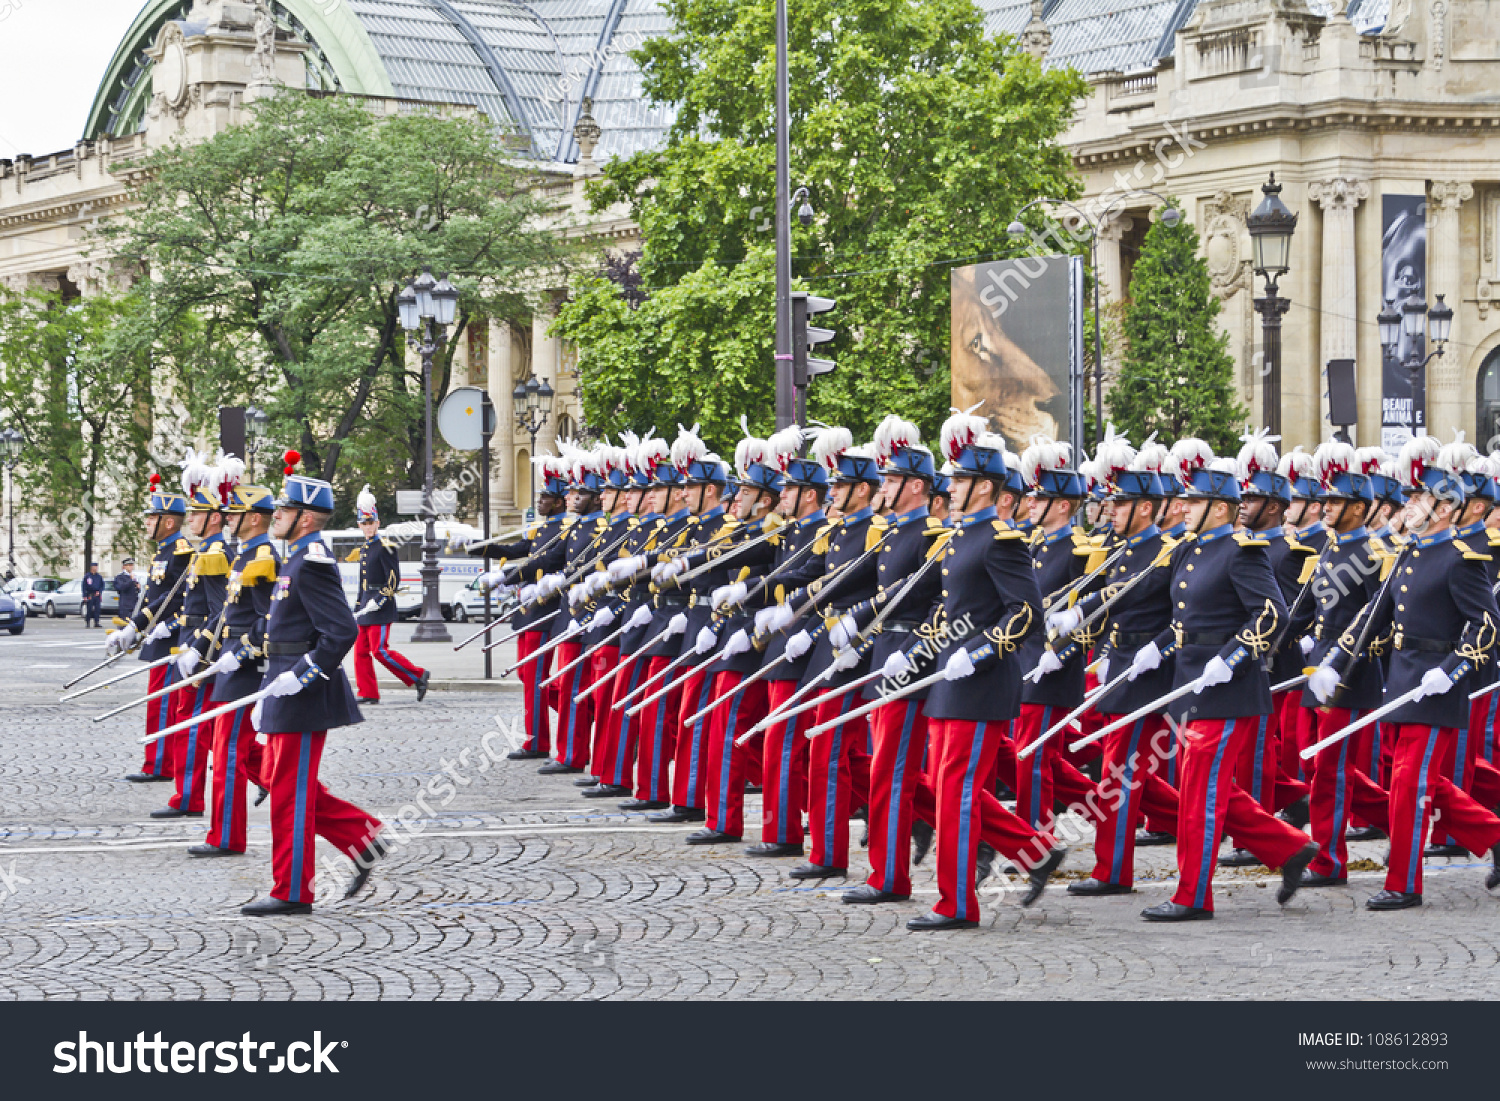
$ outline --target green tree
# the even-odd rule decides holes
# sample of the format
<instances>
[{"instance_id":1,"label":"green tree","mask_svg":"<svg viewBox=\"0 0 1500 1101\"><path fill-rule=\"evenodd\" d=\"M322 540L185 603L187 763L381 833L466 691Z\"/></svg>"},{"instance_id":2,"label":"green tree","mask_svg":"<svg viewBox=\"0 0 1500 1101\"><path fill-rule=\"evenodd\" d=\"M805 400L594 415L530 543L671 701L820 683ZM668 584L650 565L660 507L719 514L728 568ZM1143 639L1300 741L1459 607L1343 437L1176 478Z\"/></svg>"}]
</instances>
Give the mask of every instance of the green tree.
<instances>
[{"instance_id":1,"label":"green tree","mask_svg":"<svg viewBox=\"0 0 1500 1101\"><path fill-rule=\"evenodd\" d=\"M1074 72L1045 71L1009 38L988 39L971 0L808 0L792 5L789 58L793 185L807 185L816 214L811 227L793 226L794 274L801 287L839 302L823 323L841 334L827 352L840 366L810 387L809 415L867 434L884 413L899 409L934 434L949 405L948 341L951 264L1008 248L1005 229L1018 207L1039 192L1069 197L1077 193L1067 152L1055 143L1086 87ZM591 424L606 431L702 421L708 440L723 449L737 439L739 413L748 412L753 428L766 432L774 422L774 3L770 0L666 0L675 34L650 41L636 53L648 98L677 112L666 146L612 162L589 190L596 209L626 203L642 231L641 303L632 309L619 282L598 274L580 277L553 330L579 346L584 411Z\"/></svg>"},{"instance_id":2,"label":"green tree","mask_svg":"<svg viewBox=\"0 0 1500 1101\"><path fill-rule=\"evenodd\" d=\"M28 442L15 476L27 512L44 518L45 524L30 533L28 543L39 560L33 569L63 570L81 548L86 563L95 557L100 521L113 521L117 530L112 550L136 550L141 505L146 486L153 366L170 366L159 352L153 354L151 334L159 330L141 293L66 299L55 292L0 293L0 420L20 429Z\"/></svg>"},{"instance_id":3,"label":"green tree","mask_svg":"<svg viewBox=\"0 0 1500 1101\"><path fill-rule=\"evenodd\" d=\"M463 293L453 338L474 318L522 321L530 312L517 286L564 262L567 254L551 210L534 194L535 173L518 165L503 136L480 115L429 111L380 117L358 100L285 91L253 104L250 120L197 145L169 147L155 155L134 192L137 212L110 232L109 250L145 260L152 272L153 313L167 325L188 314L201 320L185 400L198 425L206 426L218 405L254 402L272 414L271 438L300 450L308 471L344 483L409 484L421 467L421 368L409 363L394 297L425 263L450 276ZM447 394L455 340L434 365L434 401Z\"/></svg>"},{"instance_id":4,"label":"green tree","mask_svg":"<svg viewBox=\"0 0 1500 1101\"><path fill-rule=\"evenodd\" d=\"M1199 233L1184 219L1172 227L1157 219L1148 231L1135 264L1124 319L1125 352L1117 381L1105 398L1115 427L1136 442L1155 432L1167 443L1188 435L1202 438L1221 454L1235 451L1247 412L1237 401L1233 377L1234 362L1227 348L1229 337L1215 324L1221 303L1211 291L1207 263L1199 254Z\"/></svg>"}]
</instances>

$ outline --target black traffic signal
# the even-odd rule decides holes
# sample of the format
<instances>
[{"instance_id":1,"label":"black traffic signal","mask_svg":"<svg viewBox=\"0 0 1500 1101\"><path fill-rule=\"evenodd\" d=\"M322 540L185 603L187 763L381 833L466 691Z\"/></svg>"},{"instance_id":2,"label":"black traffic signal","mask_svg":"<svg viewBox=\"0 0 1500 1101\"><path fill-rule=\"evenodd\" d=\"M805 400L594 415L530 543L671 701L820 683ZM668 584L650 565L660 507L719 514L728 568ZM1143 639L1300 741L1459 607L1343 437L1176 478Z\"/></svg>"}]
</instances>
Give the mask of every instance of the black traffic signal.
<instances>
[{"instance_id":1,"label":"black traffic signal","mask_svg":"<svg viewBox=\"0 0 1500 1101\"><path fill-rule=\"evenodd\" d=\"M837 367L835 361L814 357L809 354L819 345L833 340L837 334L834 330L808 325L809 317L831 311L836 305L835 300L814 296L802 291L794 291L792 295L792 340L794 385L800 389L807 386L811 378L831 372Z\"/></svg>"}]
</instances>

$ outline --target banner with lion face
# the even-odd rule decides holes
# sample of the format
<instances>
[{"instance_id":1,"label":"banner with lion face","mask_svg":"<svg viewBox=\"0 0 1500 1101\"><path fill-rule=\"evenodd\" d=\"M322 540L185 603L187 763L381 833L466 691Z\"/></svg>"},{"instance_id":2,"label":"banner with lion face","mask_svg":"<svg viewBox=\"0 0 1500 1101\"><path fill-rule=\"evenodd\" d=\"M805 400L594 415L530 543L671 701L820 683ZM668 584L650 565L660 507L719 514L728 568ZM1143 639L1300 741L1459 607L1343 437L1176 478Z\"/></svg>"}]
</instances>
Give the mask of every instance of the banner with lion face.
<instances>
[{"instance_id":1,"label":"banner with lion face","mask_svg":"<svg viewBox=\"0 0 1500 1101\"><path fill-rule=\"evenodd\" d=\"M1003 435L1012 449L1022 450L1035 434L1071 441L1082 411L1070 402L1070 379L1081 376L1083 327L1081 261L1071 256L1042 256L991 262L953 269L951 280L951 389L953 406L965 410L981 402L977 413L988 418L992 430Z\"/></svg>"}]
</instances>

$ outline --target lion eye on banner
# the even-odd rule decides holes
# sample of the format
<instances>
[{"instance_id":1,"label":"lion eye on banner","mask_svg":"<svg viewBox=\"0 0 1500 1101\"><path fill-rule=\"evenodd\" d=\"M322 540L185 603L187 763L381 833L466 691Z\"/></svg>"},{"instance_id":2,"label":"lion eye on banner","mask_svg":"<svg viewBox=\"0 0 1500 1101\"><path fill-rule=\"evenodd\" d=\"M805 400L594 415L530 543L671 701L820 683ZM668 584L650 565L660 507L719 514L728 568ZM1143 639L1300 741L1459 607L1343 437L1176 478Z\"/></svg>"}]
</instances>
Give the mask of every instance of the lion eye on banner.
<instances>
[{"instance_id":1,"label":"lion eye on banner","mask_svg":"<svg viewBox=\"0 0 1500 1101\"><path fill-rule=\"evenodd\" d=\"M1082 430L1084 396L1082 391L1084 316L1083 269L1081 258L1060 255L991 262L954 269L951 279L951 399L953 407L965 409L978 405L978 412L1013 450L1023 449L1036 434L1077 443Z\"/></svg>"}]
</instances>

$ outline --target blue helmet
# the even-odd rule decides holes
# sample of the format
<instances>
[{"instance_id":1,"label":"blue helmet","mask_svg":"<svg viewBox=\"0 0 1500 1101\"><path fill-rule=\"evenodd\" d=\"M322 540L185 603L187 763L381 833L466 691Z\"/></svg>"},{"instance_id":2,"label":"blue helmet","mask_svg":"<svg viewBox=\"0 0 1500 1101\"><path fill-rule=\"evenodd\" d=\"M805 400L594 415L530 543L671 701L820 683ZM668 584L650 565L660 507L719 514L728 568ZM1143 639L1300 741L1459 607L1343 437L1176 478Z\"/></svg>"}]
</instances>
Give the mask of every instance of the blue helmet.
<instances>
[{"instance_id":1,"label":"blue helmet","mask_svg":"<svg viewBox=\"0 0 1500 1101\"><path fill-rule=\"evenodd\" d=\"M1236 470L1220 470L1204 467L1191 472L1188 478L1183 493L1186 498L1208 498L1216 500L1238 501L1242 498Z\"/></svg>"},{"instance_id":2,"label":"blue helmet","mask_svg":"<svg viewBox=\"0 0 1500 1101\"><path fill-rule=\"evenodd\" d=\"M1357 472L1345 471L1331 474L1321 488L1321 495L1326 499L1358 500L1369 504L1373 503L1374 497L1368 476Z\"/></svg>"},{"instance_id":3,"label":"blue helmet","mask_svg":"<svg viewBox=\"0 0 1500 1101\"><path fill-rule=\"evenodd\" d=\"M1289 504L1292 499L1291 487L1287 478L1270 470L1257 470L1242 483L1241 490L1242 495L1248 497L1265 497L1278 499Z\"/></svg>"},{"instance_id":4,"label":"blue helmet","mask_svg":"<svg viewBox=\"0 0 1500 1101\"><path fill-rule=\"evenodd\" d=\"M1156 499L1169 495L1163 484L1165 477L1153 471L1137 470L1123 470L1116 473L1112 490L1107 499L1116 500L1143 499Z\"/></svg>"},{"instance_id":5,"label":"blue helmet","mask_svg":"<svg viewBox=\"0 0 1500 1101\"><path fill-rule=\"evenodd\" d=\"M826 488L828 484L827 470L819 463L810 459L797 457L788 460L784 480L786 485L798 487L815 488Z\"/></svg>"},{"instance_id":6,"label":"blue helmet","mask_svg":"<svg viewBox=\"0 0 1500 1101\"><path fill-rule=\"evenodd\" d=\"M779 495L785 485L785 480L779 471L765 463L755 462L747 467L740 482L742 486L764 491L773 495Z\"/></svg>"},{"instance_id":7,"label":"blue helmet","mask_svg":"<svg viewBox=\"0 0 1500 1101\"><path fill-rule=\"evenodd\" d=\"M852 448L838 455L835 460L836 469L833 478L833 484L849 484L863 482L877 486L881 485L881 474L878 463L874 456Z\"/></svg>"},{"instance_id":8,"label":"blue helmet","mask_svg":"<svg viewBox=\"0 0 1500 1101\"><path fill-rule=\"evenodd\" d=\"M298 474L287 475L281 494L276 503L277 507L305 509L320 512L333 512L335 505L333 487L326 481Z\"/></svg>"}]
</instances>

